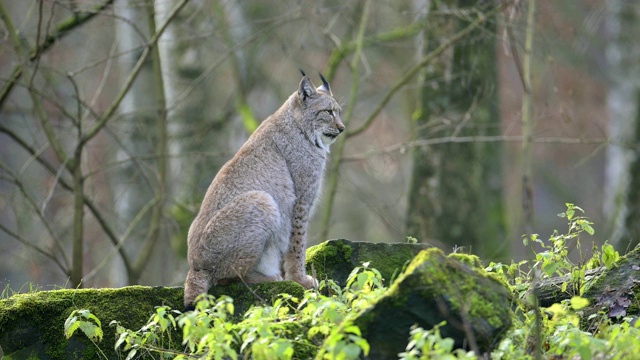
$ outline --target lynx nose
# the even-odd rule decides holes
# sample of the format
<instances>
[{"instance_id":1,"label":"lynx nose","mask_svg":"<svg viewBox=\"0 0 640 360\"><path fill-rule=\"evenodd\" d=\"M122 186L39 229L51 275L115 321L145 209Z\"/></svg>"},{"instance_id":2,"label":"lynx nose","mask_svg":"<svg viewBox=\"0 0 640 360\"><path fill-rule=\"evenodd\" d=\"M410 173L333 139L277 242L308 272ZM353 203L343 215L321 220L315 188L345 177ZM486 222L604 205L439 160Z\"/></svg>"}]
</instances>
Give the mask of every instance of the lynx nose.
<instances>
[{"instance_id":1,"label":"lynx nose","mask_svg":"<svg viewBox=\"0 0 640 360\"><path fill-rule=\"evenodd\" d=\"M341 133L345 130L345 127L343 123L341 122L337 122L336 126L340 134Z\"/></svg>"}]
</instances>

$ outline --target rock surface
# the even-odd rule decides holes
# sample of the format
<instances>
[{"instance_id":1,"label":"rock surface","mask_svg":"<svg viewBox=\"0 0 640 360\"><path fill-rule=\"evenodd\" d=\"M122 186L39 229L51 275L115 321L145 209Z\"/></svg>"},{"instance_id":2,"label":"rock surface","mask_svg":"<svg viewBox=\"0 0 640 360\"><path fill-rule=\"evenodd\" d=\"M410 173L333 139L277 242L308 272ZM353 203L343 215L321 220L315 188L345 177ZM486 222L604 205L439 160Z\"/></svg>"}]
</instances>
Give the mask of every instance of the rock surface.
<instances>
[{"instance_id":1,"label":"rock surface","mask_svg":"<svg viewBox=\"0 0 640 360\"><path fill-rule=\"evenodd\" d=\"M166 305L173 309L182 309L183 288L179 287L160 287L130 286L116 289L67 289L15 295L5 300L0 300L0 346L4 352L3 360L18 359L103 359L94 344L79 332L68 340L64 337L64 322L74 309L88 309L101 320L104 337L99 347L109 359L118 359L114 349L115 339L115 329L108 324L112 320L116 320L129 329L138 329L148 321L156 306ZM233 296L237 314L242 315L251 305L260 303L263 299L269 301L280 293L287 293L299 297L303 295L304 289L295 282L282 282L254 285L249 288L239 283L211 288L210 294L216 296L225 295Z\"/></svg>"},{"instance_id":2,"label":"rock surface","mask_svg":"<svg viewBox=\"0 0 640 360\"><path fill-rule=\"evenodd\" d=\"M469 334L473 334L480 350L488 350L495 344L500 334L510 323L508 291L481 271L469 268L465 263L474 266L474 262L445 256L437 249L424 250L427 245L393 244L377 244L344 240L330 240L307 250L308 269L313 268L319 279L332 279L344 286L347 278L354 267L370 261L370 266L379 270L388 285L390 280L398 278L384 297L356 320L371 345L371 358L397 358L397 353L403 351L408 341L410 326L416 323L428 329L445 319L450 323L442 329L442 335L456 338L456 345L463 346ZM182 309L183 288L177 287L155 287L131 286L118 289L71 289L19 294L0 301L0 348L4 353L4 360L33 358L42 359L104 359L92 342L79 332L68 340L64 337L64 322L73 310L88 309L101 320L104 337L99 346L107 358L119 358L114 349L115 329L108 323L115 319L128 329L138 329L148 321L156 306L166 305L174 309ZM304 290L296 283L286 281L248 286L240 283L214 287L209 293L215 296L228 295L234 299L236 322L251 305L271 302L279 293L286 293L302 299ZM303 332L298 336L306 336L303 325L289 327ZM469 324L471 331L465 332L460 324Z\"/></svg>"},{"instance_id":3,"label":"rock surface","mask_svg":"<svg viewBox=\"0 0 640 360\"><path fill-rule=\"evenodd\" d=\"M371 347L369 359L388 359L397 358L397 354L405 350L409 337L410 327L415 324L425 329L430 329L444 320L448 323L441 328L442 337L450 337L454 339L456 347L488 352L498 343L501 337L511 325L511 293L503 284L487 275L480 269L472 269L454 257L447 257L439 250L434 248L420 252L411 263L405 272L376 304L359 315L354 323L360 327L363 337L367 339Z\"/></svg>"},{"instance_id":4,"label":"rock surface","mask_svg":"<svg viewBox=\"0 0 640 360\"><path fill-rule=\"evenodd\" d=\"M307 273L312 274L314 270L318 280L331 279L341 286L345 286L348 276L355 267L360 266L365 262L369 262L371 268L377 269L383 277L386 285L399 276L411 260L421 251L431 246L425 244L391 243L379 243L361 242L341 239L326 241L318 245L310 247L307 251Z\"/></svg>"}]
</instances>

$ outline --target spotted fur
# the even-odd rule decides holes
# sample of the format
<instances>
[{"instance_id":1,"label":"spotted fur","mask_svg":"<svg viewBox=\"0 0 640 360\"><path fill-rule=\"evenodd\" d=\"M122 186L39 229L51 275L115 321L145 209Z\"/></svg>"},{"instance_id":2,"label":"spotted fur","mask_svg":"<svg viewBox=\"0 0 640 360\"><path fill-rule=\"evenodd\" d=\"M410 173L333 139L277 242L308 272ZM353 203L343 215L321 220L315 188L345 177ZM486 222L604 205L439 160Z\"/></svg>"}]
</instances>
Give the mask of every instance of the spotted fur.
<instances>
[{"instance_id":1,"label":"spotted fur","mask_svg":"<svg viewBox=\"0 0 640 360\"><path fill-rule=\"evenodd\" d=\"M292 280L309 289L317 285L317 280L305 273L305 250L308 224L320 191L323 174L330 146L344 129L340 116L341 108L333 96L328 82L321 76L323 85L316 88L304 73L299 87L279 109L262 123L230 161L221 168L207 191L199 212L189 229L188 238L188 260L190 268L185 281L184 304L189 308L197 296L215 285L240 280L250 283L259 283L269 281Z\"/></svg>"}]
</instances>

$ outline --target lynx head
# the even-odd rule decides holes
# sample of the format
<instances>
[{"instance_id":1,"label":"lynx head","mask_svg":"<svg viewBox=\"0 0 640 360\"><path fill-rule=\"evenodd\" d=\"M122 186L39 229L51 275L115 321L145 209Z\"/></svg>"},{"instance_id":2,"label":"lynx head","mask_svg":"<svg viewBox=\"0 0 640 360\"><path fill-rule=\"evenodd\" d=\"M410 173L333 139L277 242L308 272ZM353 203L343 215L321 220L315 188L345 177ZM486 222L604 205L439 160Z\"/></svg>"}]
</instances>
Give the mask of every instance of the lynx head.
<instances>
[{"instance_id":1,"label":"lynx head","mask_svg":"<svg viewBox=\"0 0 640 360\"><path fill-rule=\"evenodd\" d=\"M308 77L301 71L303 76L298 91L294 95L294 100L293 105L301 116L296 116L295 119L303 130L307 138L317 147L329 152L329 147L336 139L338 135L344 131L345 127L341 119L341 107L333 97L329 84L321 73L320 77L323 83L320 87L316 88Z\"/></svg>"}]
</instances>

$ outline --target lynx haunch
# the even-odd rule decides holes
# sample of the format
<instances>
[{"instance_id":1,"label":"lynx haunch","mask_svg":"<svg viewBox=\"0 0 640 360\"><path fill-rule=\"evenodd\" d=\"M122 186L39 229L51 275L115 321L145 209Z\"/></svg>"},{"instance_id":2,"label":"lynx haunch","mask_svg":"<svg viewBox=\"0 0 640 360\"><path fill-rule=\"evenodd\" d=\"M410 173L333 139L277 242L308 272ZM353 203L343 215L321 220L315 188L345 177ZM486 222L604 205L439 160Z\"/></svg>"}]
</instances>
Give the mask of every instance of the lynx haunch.
<instances>
[{"instance_id":1,"label":"lynx haunch","mask_svg":"<svg viewBox=\"0 0 640 360\"><path fill-rule=\"evenodd\" d=\"M321 76L323 84L317 89L304 73L299 87L279 109L262 123L230 161L221 168L207 191L199 212L189 229L188 238L188 260L190 269L185 280L184 307L191 308L195 298L213 286L239 280L249 283L286 280L294 280L309 289L317 285L317 281L305 272L305 248L309 220L319 194L324 170L330 146L344 129L340 116L341 108L333 96L328 82Z\"/></svg>"}]
</instances>

